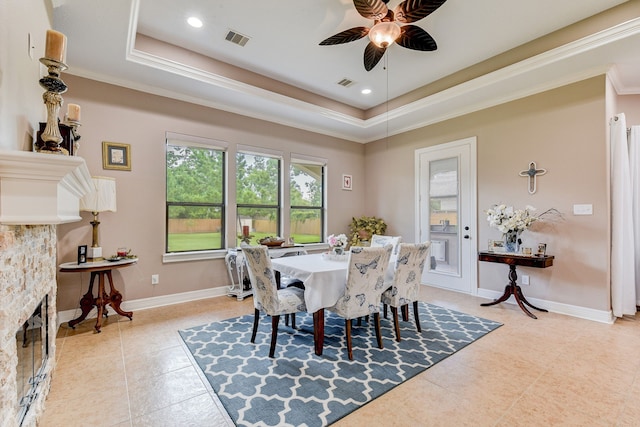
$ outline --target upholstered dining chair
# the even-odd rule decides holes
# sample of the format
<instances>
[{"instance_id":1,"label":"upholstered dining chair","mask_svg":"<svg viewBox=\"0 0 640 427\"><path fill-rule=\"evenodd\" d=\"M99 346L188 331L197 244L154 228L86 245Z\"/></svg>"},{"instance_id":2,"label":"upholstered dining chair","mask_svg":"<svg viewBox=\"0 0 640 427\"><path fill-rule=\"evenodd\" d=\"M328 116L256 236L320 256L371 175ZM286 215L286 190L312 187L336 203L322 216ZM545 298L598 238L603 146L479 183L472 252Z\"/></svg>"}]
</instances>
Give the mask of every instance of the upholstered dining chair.
<instances>
[{"instance_id":1,"label":"upholstered dining chair","mask_svg":"<svg viewBox=\"0 0 640 427\"><path fill-rule=\"evenodd\" d=\"M251 343L255 343L256 336L259 323L260 312L264 312L271 317L272 321L271 341L269 353L269 357L273 358L277 339L277 333L280 315L292 314L292 326L295 330L295 312L307 311L304 299L304 290L296 287L290 287L278 289L267 246L259 246L243 247L247 264L249 276L254 292L253 298L254 304L254 319Z\"/></svg>"},{"instance_id":2,"label":"upholstered dining chair","mask_svg":"<svg viewBox=\"0 0 640 427\"><path fill-rule=\"evenodd\" d=\"M350 251L345 290L334 306L327 309L345 318L345 336L347 345L348 359L353 360L352 342L351 337L352 320L373 314L377 342L379 348L383 348L380 330L380 322L379 311L382 293L385 289L384 282L385 272L388 267L393 245L387 245L383 247L352 247Z\"/></svg>"},{"instance_id":3,"label":"upholstered dining chair","mask_svg":"<svg viewBox=\"0 0 640 427\"><path fill-rule=\"evenodd\" d=\"M370 242L370 247L383 247L388 244L393 244L393 249L392 253L395 254L397 253L398 245L402 240L402 236L392 236L372 234Z\"/></svg>"},{"instance_id":4,"label":"upholstered dining chair","mask_svg":"<svg viewBox=\"0 0 640 427\"><path fill-rule=\"evenodd\" d=\"M395 265L393 279L385 284L386 289L382 294L381 299L384 309L384 316L386 319L387 309L387 305L391 307L394 323L396 341L401 341L398 313L399 308L403 313L403 320L408 320L408 305L412 304L417 331L421 332L418 310L418 298L421 278L430 248L430 242L413 244L400 243L398 247L398 253Z\"/></svg>"}]
</instances>

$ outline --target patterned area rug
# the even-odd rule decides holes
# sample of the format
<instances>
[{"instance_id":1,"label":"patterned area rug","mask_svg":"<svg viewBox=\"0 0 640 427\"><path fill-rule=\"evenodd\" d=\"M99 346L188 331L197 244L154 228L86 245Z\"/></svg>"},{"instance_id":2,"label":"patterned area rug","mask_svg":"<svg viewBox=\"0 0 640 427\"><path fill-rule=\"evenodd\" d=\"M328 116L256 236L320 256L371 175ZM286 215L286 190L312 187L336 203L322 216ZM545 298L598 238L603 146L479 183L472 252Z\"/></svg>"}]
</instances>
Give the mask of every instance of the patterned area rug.
<instances>
[{"instance_id":1,"label":"patterned area rug","mask_svg":"<svg viewBox=\"0 0 640 427\"><path fill-rule=\"evenodd\" d=\"M410 322L401 322L401 343L395 342L392 318L381 318L384 349L377 348L373 325L364 322L360 328L354 324L352 331L354 361L348 361L344 339L344 319L325 310L325 339L323 356L315 356L313 349L313 325L311 314L299 313L296 317L297 330L287 327L281 318L275 359L268 359L271 324L269 316L262 316L255 345L250 343L253 314L183 330L179 332L185 343L231 417L238 426L304 426L315 427L329 425L499 327L499 323L425 303L420 303L421 334L415 328L412 309Z\"/></svg>"}]
</instances>

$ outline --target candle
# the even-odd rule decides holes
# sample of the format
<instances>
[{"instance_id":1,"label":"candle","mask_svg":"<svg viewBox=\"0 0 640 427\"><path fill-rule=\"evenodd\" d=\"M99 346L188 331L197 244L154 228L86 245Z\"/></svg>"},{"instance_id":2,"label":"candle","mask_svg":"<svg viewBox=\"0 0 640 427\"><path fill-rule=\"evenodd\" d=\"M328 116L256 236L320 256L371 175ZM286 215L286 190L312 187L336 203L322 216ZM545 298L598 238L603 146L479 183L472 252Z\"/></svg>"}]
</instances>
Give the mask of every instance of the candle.
<instances>
[{"instance_id":1,"label":"candle","mask_svg":"<svg viewBox=\"0 0 640 427\"><path fill-rule=\"evenodd\" d=\"M67 111L67 119L71 121L75 121L79 122L80 120L81 113L81 109L79 105L75 104L68 104Z\"/></svg>"},{"instance_id":2,"label":"candle","mask_svg":"<svg viewBox=\"0 0 640 427\"><path fill-rule=\"evenodd\" d=\"M47 30L46 37L45 58L54 60L60 62L64 63L66 59L66 36L58 31L51 30Z\"/></svg>"},{"instance_id":3,"label":"candle","mask_svg":"<svg viewBox=\"0 0 640 427\"><path fill-rule=\"evenodd\" d=\"M249 226L246 226L246 225L242 227L243 238L244 237L248 237L249 235Z\"/></svg>"}]
</instances>

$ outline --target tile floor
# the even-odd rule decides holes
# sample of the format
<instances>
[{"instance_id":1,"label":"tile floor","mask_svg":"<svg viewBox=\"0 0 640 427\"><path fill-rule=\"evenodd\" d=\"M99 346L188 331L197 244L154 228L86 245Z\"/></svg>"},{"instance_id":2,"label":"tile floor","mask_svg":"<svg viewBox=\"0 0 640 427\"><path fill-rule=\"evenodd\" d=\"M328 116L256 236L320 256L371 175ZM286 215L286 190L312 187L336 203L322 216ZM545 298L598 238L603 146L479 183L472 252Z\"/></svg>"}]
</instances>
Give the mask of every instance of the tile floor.
<instances>
[{"instance_id":1,"label":"tile floor","mask_svg":"<svg viewBox=\"0 0 640 427\"><path fill-rule=\"evenodd\" d=\"M530 319L515 305L506 303L490 307L479 307L484 300L471 296L425 287L422 292L425 301L505 323L502 327L334 424L341 426L636 426L640 425L640 316L620 320L610 325L549 313L540 313L538 320ZM227 296L182 304L134 312L133 322L112 314L105 323L100 334L93 333L94 320L87 320L72 330L63 325L57 336L57 366L40 427L105 426L232 426L208 385L190 360L177 333L180 329L253 312L251 297L240 302Z\"/></svg>"}]
</instances>

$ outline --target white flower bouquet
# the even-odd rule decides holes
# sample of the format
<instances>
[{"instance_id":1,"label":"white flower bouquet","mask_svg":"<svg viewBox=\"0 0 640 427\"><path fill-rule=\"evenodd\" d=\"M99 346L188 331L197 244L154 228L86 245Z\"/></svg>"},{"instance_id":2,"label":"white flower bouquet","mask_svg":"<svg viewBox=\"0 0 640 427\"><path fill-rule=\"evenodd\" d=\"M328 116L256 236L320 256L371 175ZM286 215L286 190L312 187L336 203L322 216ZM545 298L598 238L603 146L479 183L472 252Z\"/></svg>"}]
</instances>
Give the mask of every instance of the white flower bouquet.
<instances>
[{"instance_id":1,"label":"white flower bouquet","mask_svg":"<svg viewBox=\"0 0 640 427\"><path fill-rule=\"evenodd\" d=\"M542 220L545 216L552 215L561 216L560 212L553 208L549 209L538 215L535 214L536 208L528 205L523 209L515 209L511 206L501 205L494 205L489 209L485 211L490 226L496 228L504 234L513 233L520 233L528 229L534 222Z\"/></svg>"}]
</instances>

